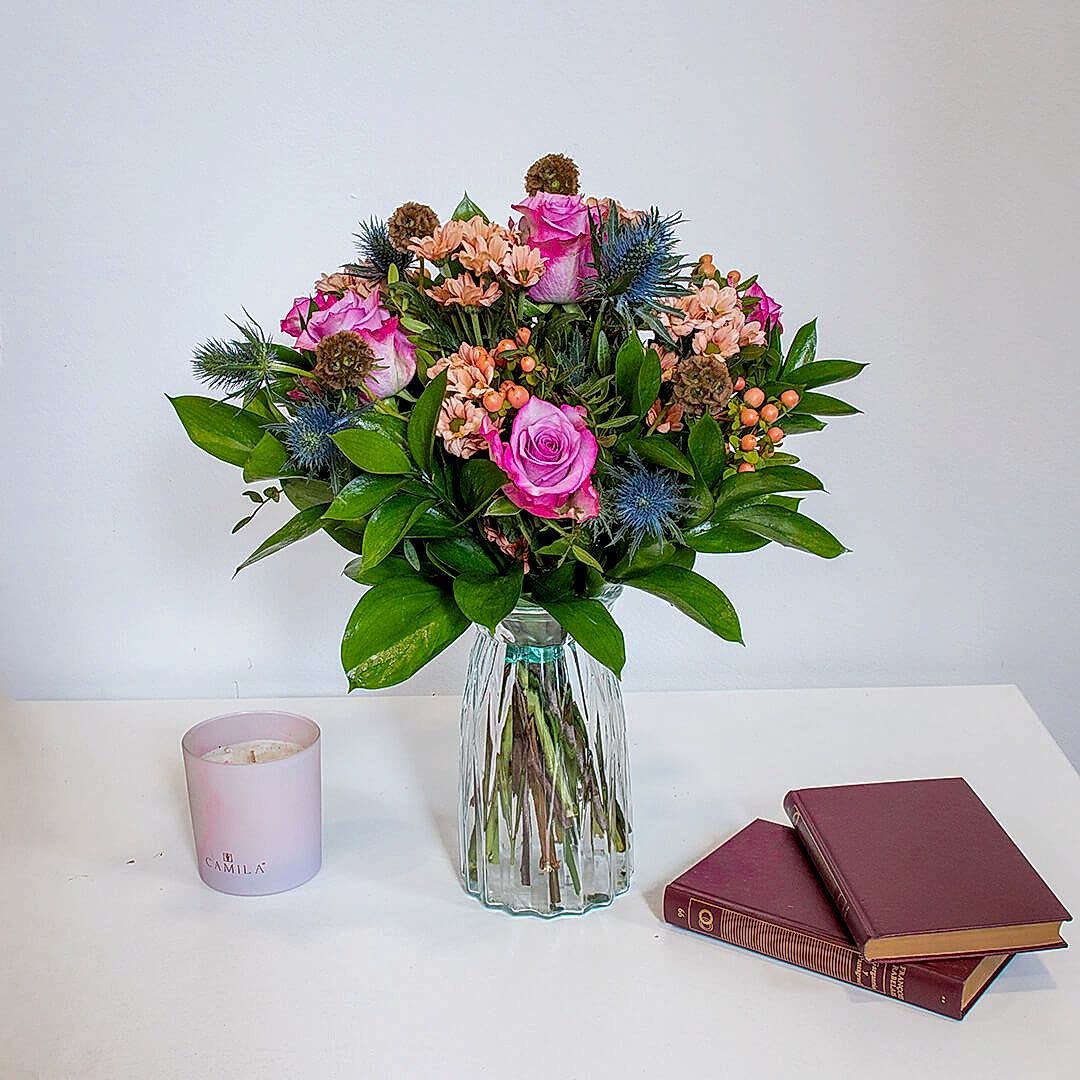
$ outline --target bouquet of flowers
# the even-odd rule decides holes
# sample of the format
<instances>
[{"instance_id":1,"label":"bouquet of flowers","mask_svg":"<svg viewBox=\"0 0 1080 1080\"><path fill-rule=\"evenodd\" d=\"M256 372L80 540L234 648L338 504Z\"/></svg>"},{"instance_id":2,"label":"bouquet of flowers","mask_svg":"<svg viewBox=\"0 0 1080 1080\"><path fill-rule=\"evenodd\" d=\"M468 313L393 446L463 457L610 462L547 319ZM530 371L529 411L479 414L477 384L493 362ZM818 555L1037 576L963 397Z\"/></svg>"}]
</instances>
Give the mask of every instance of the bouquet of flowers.
<instances>
[{"instance_id":1,"label":"bouquet of flowers","mask_svg":"<svg viewBox=\"0 0 1080 1080\"><path fill-rule=\"evenodd\" d=\"M183 395L171 400L189 436L200 448L244 471L245 495L254 505L234 528L246 527L269 503L288 502L296 512L243 562L242 569L320 530L354 554L344 573L366 587L345 629L341 656L351 689L387 687L409 678L474 623L492 633L522 605L532 605L617 678L625 662L623 636L608 607L619 585L658 595L727 641L741 641L738 617L722 589L693 569L698 553L748 552L773 541L830 559L846 549L825 528L802 513L799 494L823 488L788 449L792 437L825 427L823 419L858 411L818 388L855 377L864 365L841 359L816 359L816 323L803 325L784 348L780 306L752 276L719 271L710 254L686 263L677 251L678 214L626 209L612 198L583 198L574 162L554 153L534 163L507 225L498 223L465 197L445 222L427 205L408 201L388 218L361 222L356 237L357 257L295 300L279 326L288 343L275 342L248 316L231 340L210 340L195 350L194 372L225 400ZM558 762L574 757L578 776L588 771L569 724L551 723L534 792L558 832L577 826ZM561 692L525 671L522 716L538 701L550 716L562 715ZM486 769L529 791L508 739L503 763L497 740ZM561 863L541 828L541 870ZM606 837L623 815L595 804Z\"/></svg>"}]
</instances>

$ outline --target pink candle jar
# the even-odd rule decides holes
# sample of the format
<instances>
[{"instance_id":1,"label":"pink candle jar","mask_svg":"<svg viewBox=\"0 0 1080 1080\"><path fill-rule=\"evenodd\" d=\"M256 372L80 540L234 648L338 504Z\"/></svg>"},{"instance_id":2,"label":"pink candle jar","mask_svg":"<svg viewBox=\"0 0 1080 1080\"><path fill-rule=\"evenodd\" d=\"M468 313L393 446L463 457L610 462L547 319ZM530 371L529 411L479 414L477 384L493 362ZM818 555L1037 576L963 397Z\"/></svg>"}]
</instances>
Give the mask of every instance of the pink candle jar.
<instances>
[{"instance_id":1,"label":"pink candle jar","mask_svg":"<svg viewBox=\"0 0 1080 1080\"><path fill-rule=\"evenodd\" d=\"M238 712L208 719L189 729L182 741L196 854L201 879L214 890L237 895L265 895L289 890L311 879L321 867L322 837L320 730L309 718L282 712Z\"/></svg>"}]
</instances>

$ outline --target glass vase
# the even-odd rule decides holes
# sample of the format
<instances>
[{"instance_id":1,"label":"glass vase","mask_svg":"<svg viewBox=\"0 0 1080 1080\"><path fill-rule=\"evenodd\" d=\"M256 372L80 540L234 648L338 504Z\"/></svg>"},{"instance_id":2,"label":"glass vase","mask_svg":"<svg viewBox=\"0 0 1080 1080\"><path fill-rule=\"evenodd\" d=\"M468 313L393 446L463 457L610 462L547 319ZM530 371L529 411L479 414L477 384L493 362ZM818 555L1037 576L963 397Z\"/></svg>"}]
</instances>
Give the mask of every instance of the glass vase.
<instances>
[{"instance_id":1,"label":"glass vase","mask_svg":"<svg viewBox=\"0 0 1080 1080\"><path fill-rule=\"evenodd\" d=\"M543 608L521 601L493 633L478 626L469 661L461 715L459 806L461 871L466 888L488 906L547 917L582 912L605 905L628 888L632 872L631 813L627 739L620 683L613 673L580 647ZM599 599L610 607L621 589L609 586Z\"/></svg>"}]
</instances>

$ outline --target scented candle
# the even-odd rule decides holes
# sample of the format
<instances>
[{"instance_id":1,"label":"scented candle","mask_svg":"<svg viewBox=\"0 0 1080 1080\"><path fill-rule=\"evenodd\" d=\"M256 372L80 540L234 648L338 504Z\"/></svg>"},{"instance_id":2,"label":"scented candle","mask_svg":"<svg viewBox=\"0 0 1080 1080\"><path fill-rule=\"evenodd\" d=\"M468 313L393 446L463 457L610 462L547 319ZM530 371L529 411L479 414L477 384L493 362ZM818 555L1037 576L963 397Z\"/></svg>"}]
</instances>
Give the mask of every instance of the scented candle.
<instances>
[{"instance_id":1,"label":"scented candle","mask_svg":"<svg viewBox=\"0 0 1080 1080\"><path fill-rule=\"evenodd\" d=\"M240 712L207 719L185 733L182 743L198 869L204 883L219 891L239 895L266 895L291 889L310 879L321 866L321 771L319 726L306 717L280 712Z\"/></svg>"}]
</instances>

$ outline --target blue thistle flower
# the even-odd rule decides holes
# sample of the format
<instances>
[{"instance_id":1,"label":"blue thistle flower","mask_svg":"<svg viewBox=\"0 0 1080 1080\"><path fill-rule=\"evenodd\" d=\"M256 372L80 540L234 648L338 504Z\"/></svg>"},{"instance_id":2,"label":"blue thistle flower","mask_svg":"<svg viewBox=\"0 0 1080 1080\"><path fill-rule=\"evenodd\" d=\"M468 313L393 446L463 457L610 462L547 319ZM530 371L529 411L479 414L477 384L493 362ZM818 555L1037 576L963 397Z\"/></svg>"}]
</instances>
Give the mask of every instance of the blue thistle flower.
<instances>
[{"instance_id":1,"label":"blue thistle flower","mask_svg":"<svg viewBox=\"0 0 1080 1080\"><path fill-rule=\"evenodd\" d=\"M355 410L337 411L321 400L313 400L298 406L291 422L267 425L267 429L283 434L286 448L289 454L287 467L302 472L310 478L327 478L336 492L346 480L347 464L345 457L329 437L355 425L359 412Z\"/></svg>"},{"instance_id":2,"label":"blue thistle flower","mask_svg":"<svg viewBox=\"0 0 1080 1080\"><path fill-rule=\"evenodd\" d=\"M360 259L358 263L348 264L345 268L348 272L371 279L385 279L391 266L396 266L402 274L411 264L414 258L411 254L398 250L391 241L388 225L373 217L370 221L361 221L358 226L358 232L354 235L356 246Z\"/></svg>"},{"instance_id":3,"label":"blue thistle flower","mask_svg":"<svg viewBox=\"0 0 1080 1080\"><path fill-rule=\"evenodd\" d=\"M664 297L680 294L679 276L684 267L675 250L677 242L675 228L681 220L680 213L662 217L655 207L632 221L621 221L613 204L605 223L593 229L593 261L597 275L585 283L587 298L612 300L617 312L630 324L636 315L651 326L660 324L652 312L664 309Z\"/></svg>"},{"instance_id":4,"label":"blue thistle flower","mask_svg":"<svg viewBox=\"0 0 1080 1080\"><path fill-rule=\"evenodd\" d=\"M647 539L661 544L666 541L682 542L681 523L693 505L676 475L671 470L646 466L632 451L625 466L607 465L602 492L601 521L614 542L628 540L630 559Z\"/></svg>"}]
</instances>

